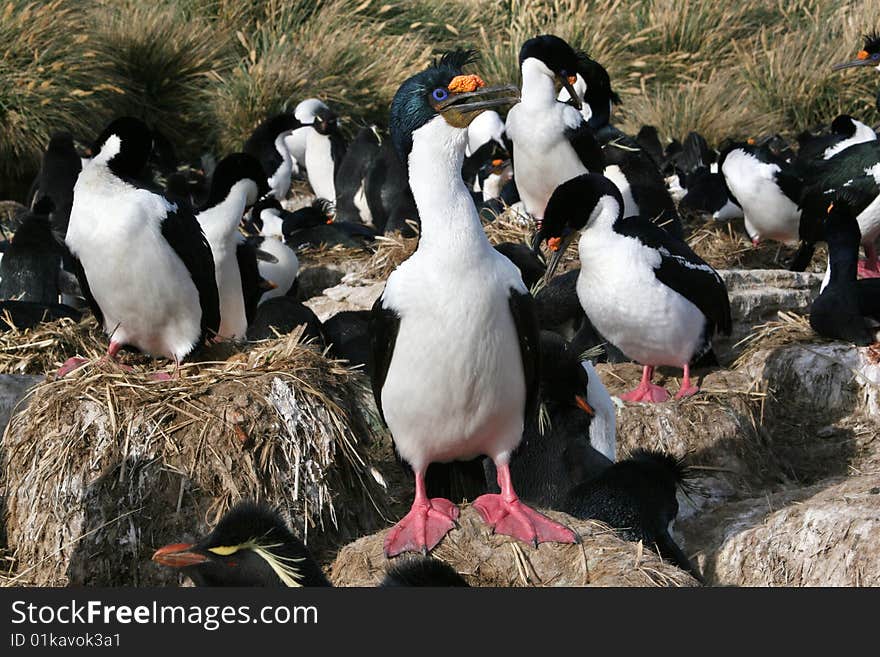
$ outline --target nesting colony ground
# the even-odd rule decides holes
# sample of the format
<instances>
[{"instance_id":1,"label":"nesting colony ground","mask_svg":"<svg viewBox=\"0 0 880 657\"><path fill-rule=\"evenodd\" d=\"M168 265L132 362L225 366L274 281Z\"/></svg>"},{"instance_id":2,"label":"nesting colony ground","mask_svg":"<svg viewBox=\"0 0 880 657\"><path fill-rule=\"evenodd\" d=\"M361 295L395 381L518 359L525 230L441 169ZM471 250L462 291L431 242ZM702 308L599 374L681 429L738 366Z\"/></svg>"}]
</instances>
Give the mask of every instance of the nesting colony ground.
<instances>
[{"instance_id":1,"label":"nesting colony ground","mask_svg":"<svg viewBox=\"0 0 880 657\"><path fill-rule=\"evenodd\" d=\"M178 578L148 560L156 546L199 536L237 499L258 499L276 506L311 546L337 585L373 586L387 565L381 549L385 529L405 513L411 492L410 475L396 462L390 440L378 422L365 375L301 342L298 334L262 343L215 347L206 362L184 366L179 381L153 382L148 374L161 365L127 353L131 371L108 370L95 363L58 382L50 373L74 353L97 361L106 339L89 316L78 324L65 319L32 331L9 331L0 338L0 367L10 381L8 408L20 400L15 391L42 380L19 403L1 444L6 585L141 585L177 583ZM618 409L618 457L644 446L687 457L696 475L692 493L683 497L675 535L712 584L880 585L880 353L816 339L802 314L818 287L820 276L761 268L780 255L748 249L722 226L694 230L695 245L714 266L739 265L723 272L729 288L738 337L720 350L724 366L699 373L703 392L694 398L657 405L625 405ZM659 559L650 547L621 541L610 528L554 514L581 534L581 545L531 547L491 535L468 506L460 524L435 551L476 586L566 585L675 586L696 584L692 577ZM301 294L322 319L342 310L369 309L391 271L416 247L416 240L391 236L369 249L319 249L302 253ZM637 382L640 369L632 363L597 367L612 395ZM493 243L528 240L528 229L505 214L485 227ZM574 251L565 258L568 269L577 265Z\"/></svg>"}]
</instances>

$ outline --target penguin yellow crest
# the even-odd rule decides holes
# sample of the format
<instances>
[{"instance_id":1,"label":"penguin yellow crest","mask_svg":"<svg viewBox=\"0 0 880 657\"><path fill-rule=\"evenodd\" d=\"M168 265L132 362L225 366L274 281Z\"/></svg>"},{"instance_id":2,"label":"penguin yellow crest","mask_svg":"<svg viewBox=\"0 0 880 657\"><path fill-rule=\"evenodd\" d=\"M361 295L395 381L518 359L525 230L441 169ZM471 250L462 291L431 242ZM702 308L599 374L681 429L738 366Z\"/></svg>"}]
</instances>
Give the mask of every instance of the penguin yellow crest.
<instances>
[{"instance_id":1,"label":"penguin yellow crest","mask_svg":"<svg viewBox=\"0 0 880 657\"><path fill-rule=\"evenodd\" d=\"M485 82L477 74L468 74L466 75L460 75L453 78L447 87L450 92L459 93L473 92L477 89L485 86Z\"/></svg>"}]
</instances>

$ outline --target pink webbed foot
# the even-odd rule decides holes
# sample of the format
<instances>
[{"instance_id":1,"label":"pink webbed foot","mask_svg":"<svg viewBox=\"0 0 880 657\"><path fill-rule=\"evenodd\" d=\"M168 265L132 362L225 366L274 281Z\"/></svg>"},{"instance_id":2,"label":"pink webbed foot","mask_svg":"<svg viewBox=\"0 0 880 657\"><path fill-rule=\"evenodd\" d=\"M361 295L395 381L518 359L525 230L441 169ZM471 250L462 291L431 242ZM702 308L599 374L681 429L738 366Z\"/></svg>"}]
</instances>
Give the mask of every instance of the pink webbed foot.
<instances>
[{"instance_id":1,"label":"pink webbed foot","mask_svg":"<svg viewBox=\"0 0 880 657\"><path fill-rule=\"evenodd\" d=\"M859 279L874 278L880 278L880 267L878 267L876 263L871 263L871 260L860 259L858 263L857 276Z\"/></svg>"},{"instance_id":2,"label":"pink webbed foot","mask_svg":"<svg viewBox=\"0 0 880 657\"><path fill-rule=\"evenodd\" d=\"M683 383L679 390L675 395L675 399L680 400L694 395L699 391L699 387L693 385L685 386Z\"/></svg>"},{"instance_id":3,"label":"pink webbed foot","mask_svg":"<svg viewBox=\"0 0 880 657\"><path fill-rule=\"evenodd\" d=\"M61 367L57 370L56 375L57 378L62 378L77 369L88 363L87 359L76 357L72 357L63 363Z\"/></svg>"},{"instance_id":4,"label":"pink webbed foot","mask_svg":"<svg viewBox=\"0 0 880 657\"><path fill-rule=\"evenodd\" d=\"M650 383L641 384L634 390L620 395L620 399L627 402L637 402L660 403L667 401L670 396L667 390L660 386Z\"/></svg>"},{"instance_id":5,"label":"pink webbed foot","mask_svg":"<svg viewBox=\"0 0 880 657\"><path fill-rule=\"evenodd\" d=\"M387 533L384 543L386 557L393 557L404 552L410 551L426 553L434 548L450 530L457 526L459 510L451 501L440 498L414 502L410 512Z\"/></svg>"},{"instance_id":6,"label":"pink webbed foot","mask_svg":"<svg viewBox=\"0 0 880 657\"><path fill-rule=\"evenodd\" d=\"M669 393L663 388L651 383L651 379L653 375L654 366L643 366L643 373L641 381L638 387L634 390L620 395L620 399L627 402L641 402L660 403L669 400Z\"/></svg>"},{"instance_id":7,"label":"pink webbed foot","mask_svg":"<svg viewBox=\"0 0 880 657\"><path fill-rule=\"evenodd\" d=\"M683 367L683 376L681 386L678 392L675 396L675 399L679 400L688 397L692 396L700 391L699 390L698 386L692 384L690 378L689 365L685 364Z\"/></svg>"},{"instance_id":8,"label":"pink webbed foot","mask_svg":"<svg viewBox=\"0 0 880 657\"><path fill-rule=\"evenodd\" d=\"M507 500L503 494L485 494L476 499L473 505L486 523L492 527L495 533L510 536L535 546L542 542L573 543L577 542L577 536L569 529L527 506L517 499Z\"/></svg>"}]
</instances>

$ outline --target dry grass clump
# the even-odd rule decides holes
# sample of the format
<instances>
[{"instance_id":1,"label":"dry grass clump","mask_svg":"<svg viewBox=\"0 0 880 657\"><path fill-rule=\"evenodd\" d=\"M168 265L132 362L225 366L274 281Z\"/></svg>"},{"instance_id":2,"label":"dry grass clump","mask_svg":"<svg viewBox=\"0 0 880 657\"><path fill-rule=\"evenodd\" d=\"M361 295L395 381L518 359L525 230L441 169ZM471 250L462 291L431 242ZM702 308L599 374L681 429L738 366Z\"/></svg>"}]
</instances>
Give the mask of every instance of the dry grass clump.
<instances>
[{"instance_id":1,"label":"dry grass clump","mask_svg":"<svg viewBox=\"0 0 880 657\"><path fill-rule=\"evenodd\" d=\"M696 586L697 582L687 573L666 563L651 550L639 543L629 543L618 538L612 529L596 521L578 520L558 512L545 512L549 516L573 529L581 538L582 543L572 545L544 543L536 549L503 535L494 535L471 505L462 508L458 527L450 532L433 552L433 556L449 564L466 579L471 586L495 587L608 586L640 586L645 587L668 586ZM361 539L342 548L331 568L331 580L338 586L372 587L380 581L391 562L383 554L383 542L387 530Z\"/></svg>"},{"instance_id":2,"label":"dry grass clump","mask_svg":"<svg viewBox=\"0 0 880 657\"><path fill-rule=\"evenodd\" d=\"M293 110L297 102L312 96L320 97L344 117L356 120L386 120L387 107L401 81L428 61L431 50L417 37L386 34L382 23L362 22L352 15L351 4L340 0L333 0L319 4L319 10L309 4L269 2L267 20L258 23L253 32L238 29L235 33L239 51L237 65L213 88L203 121L213 120L212 128L221 147L225 150L238 149L256 125L270 114Z\"/></svg>"},{"instance_id":3,"label":"dry grass clump","mask_svg":"<svg viewBox=\"0 0 880 657\"><path fill-rule=\"evenodd\" d=\"M690 131L698 131L711 144L719 144L727 138L742 139L772 131L779 123L779 116L773 108L764 113L757 113L751 105L749 88L740 84L734 72L712 67L699 68L686 77L661 85L649 85L642 79L641 93L627 98L621 110L620 126L625 131L635 135L643 124L657 126L662 138L683 140Z\"/></svg>"},{"instance_id":4,"label":"dry grass clump","mask_svg":"<svg viewBox=\"0 0 880 657\"><path fill-rule=\"evenodd\" d=\"M91 133L107 116L102 94L117 92L105 79L91 26L79 10L79 3L66 0L53 0L49 2L31 2L24 0L10 0L0 5L0 154L0 182L9 184L36 170L43 150L53 132L64 129L77 133Z\"/></svg>"},{"instance_id":5,"label":"dry grass clump","mask_svg":"<svg viewBox=\"0 0 880 657\"><path fill-rule=\"evenodd\" d=\"M767 241L760 243L756 248L745 236L741 219L724 223L700 220L686 223L687 242L693 251L716 269L787 269L796 251L795 247ZM827 250L824 243L816 246L816 252L806 271L812 272L824 272Z\"/></svg>"},{"instance_id":6,"label":"dry grass clump","mask_svg":"<svg viewBox=\"0 0 880 657\"><path fill-rule=\"evenodd\" d=\"M794 312L779 311L776 319L754 327L753 332L734 346L734 350L742 347L742 351L732 366L737 369L749 362L755 354L761 351L777 349L785 345L808 342L814 343L824 341L811 328L808 317Z\"/></svg>"},{"instance_id":7,"label":"dry grass clump","mask_svg":"<svg viewBox=\"0 0 880 657\"><path fill-rule=\"evenodd\" d=\"M55 370L70 357L77 356L96 361L106 350L108 341L105 334L91 315L87 315L79 323L67 318L40 324L31 329L11 329L0 333L0 374L45 374ZM12 321L7 313L6 320L10 325Z\"/></svg>"},{"instance_id":8,"label":"dry grass clump","mask_svg":"<svg viewBox=\"0 0 880 657\"><path fill-rule=\"evenodd\" d=\"M105 3L93 11L91 18L95 26L95 38L101 57L105 59L109 70L107 74L125 94L114 103L114 113L138 116L157 128L177 147L190 146L192 154L199 155L205 151L206 123L201 111L207 91L219 83L230 64L229 54L232 35L216 24L195 16L186 16L172 0L147 4L124 0Z\"/></svg>"},{"instance_id":9,"label":"dry grass clump","mask_svg":"<svg viewBox=\"0 0 880 657\"><path fill-rule=\"evenodd\" d=\"M364 274L366 278L377 280L385 280L397 267L414 253L418 244L418 237L404 237L399 231L390 234L376 237L375 250L365 267Z\"/></svg>"},{"instance_id":10,"label":"dry grass clump","mask_svg":"<svg viewBox=\"0 0 880 657\"><path fill-rule=\"evenodd\" d=\"M8 583L122 585L171 583L176 577L150 564L149 555L157 546L205 531L238 499L263 500L277 507L309 544L319 550L380 526L384 505L365 450L374 436L361 405L362 377L301 342L301 332L263 343L226 361L182 366L180 380L154 383L139 369L128 373L85 366L75 375L35 387L25 410L13 418L3 440L4 488L10 549L14 549L18 575Z\"/></svg>"}]
</instances>

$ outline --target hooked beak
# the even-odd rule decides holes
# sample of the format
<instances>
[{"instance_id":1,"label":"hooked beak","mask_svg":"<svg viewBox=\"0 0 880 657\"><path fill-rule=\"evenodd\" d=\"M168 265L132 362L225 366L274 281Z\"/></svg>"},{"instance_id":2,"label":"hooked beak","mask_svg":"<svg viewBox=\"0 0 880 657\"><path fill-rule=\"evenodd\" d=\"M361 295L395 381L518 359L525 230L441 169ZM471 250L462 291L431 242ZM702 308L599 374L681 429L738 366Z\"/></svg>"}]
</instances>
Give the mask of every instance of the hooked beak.
<instances>
[{"instance_id":1,"label":"hooked beak","mask_svg":"<svg viewBox=\"0 0 880 657\"><path fill-rule=\"evenodd\" d=\"M568 93L570 97L570 103L574 105L579 111L582 109L582 102L578 96L571 81L571 77L558 74L561 83Z\"/></svg>"},{"instance_id":2,"label":"hooked beak","mask_svg":"<svg viewBox=\"0 0 880 657\"><path fill-rule=\"evenodd\" d=\"M863 50L859 52L856 59L851 61L842 63L832 66L832 70L834 71L857 67L875 66L880 65L880 61L871 58L868 52Z\"/></svg>"},{"instance_id":3,"label":"hooked beak","mask_svg":"<svg viewBox=\"0 0 880 657\"><path fill-rule=\"evenodd\" d=\"M569 245L576 235L576 232L572 231L560 238L552 238L548 239L548 244L553 252L544 275L544 283L547 284L553 277L557 268L563 257Z\"/></svg>"},{"instance_id":4,"label":"hooked beak","mask_svg":"<svg viewBox=\"0 0 880 657\"><path fill-rule=\"evenodd\" d=\"M168 567L180 568L197 565L207 561L208 557L202 554L192 551L194 544L179 543L167 545L157 550L152 557L152 561Z\"/></svg>"},{"instance_id":5,"label":"hooked beak","mask_svg":"<svg viewBox=\"0 0 880 657\"><path fill-rule=\"evenodd\" d=\"M258 261L265 262L271 264L278 264L278 258L271 254L267 252L260 249L256 249L256 257Z\"/></svg>"},{"instance_id":6,"label":"hooked beak","mask_svg":"<svg viewBox=\"0 0 880 657\"><path fill-rule=\"evenodd\" d=\"M519 103L519 88L513 85L500 85L491 87L482 87L473 91L454 94L445 100L440 102L436 106L437 111L442 113L453 109L459 112L468 113L475 112L474 117L478 113L490 108ZM489 96L500 93L507 94L496 98L485 98Z\"/></svg>"}]
</instances>

